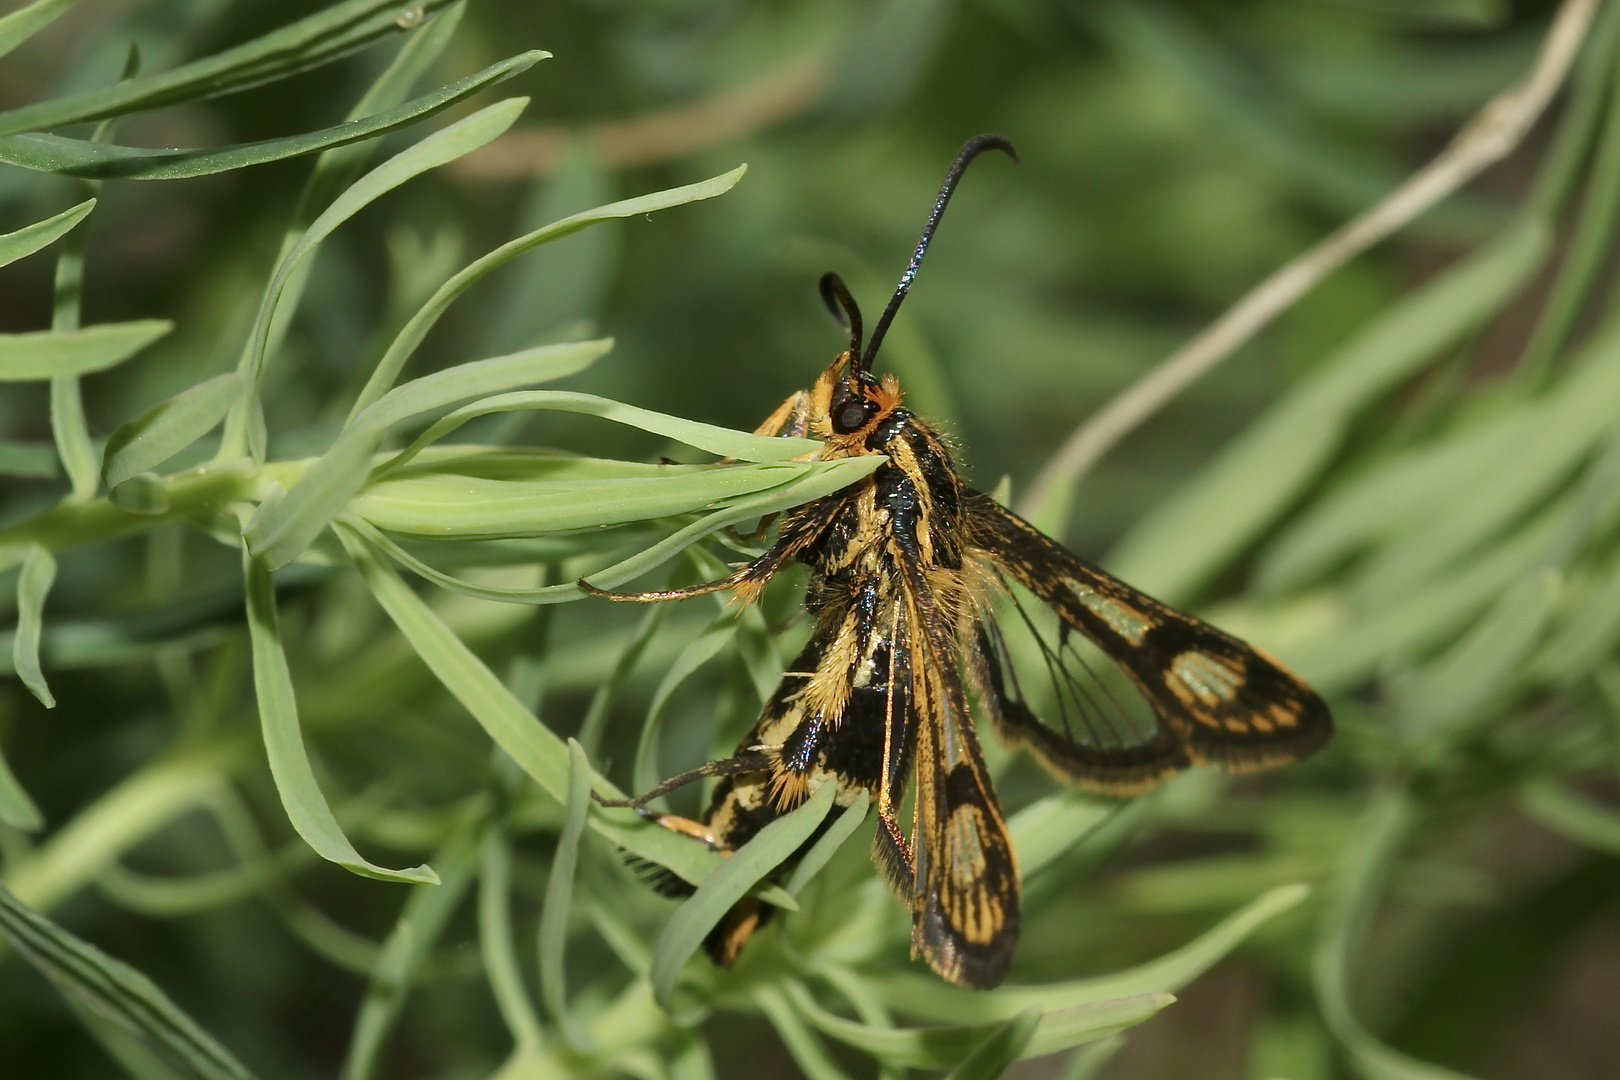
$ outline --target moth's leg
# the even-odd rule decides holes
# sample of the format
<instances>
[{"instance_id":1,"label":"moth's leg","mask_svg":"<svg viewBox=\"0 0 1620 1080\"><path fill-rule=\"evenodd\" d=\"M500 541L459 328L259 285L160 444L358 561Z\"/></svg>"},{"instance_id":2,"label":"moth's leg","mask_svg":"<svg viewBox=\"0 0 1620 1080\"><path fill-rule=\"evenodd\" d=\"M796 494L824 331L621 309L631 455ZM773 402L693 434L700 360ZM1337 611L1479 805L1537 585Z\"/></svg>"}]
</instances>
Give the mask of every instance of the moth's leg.
<instances>
[{"instance_id":1,"label":"moth's leg","mask_svg":"<svg viewBox=\"0 0 1620 1080\"><path fill-rule=\"evenodd\" d=\"M708 763L698 768L671 778L648 791L629 799L608 799L593 790L592 797L600 806L620 808L633 808L645 818L663 827L699 840L712 849L719 847L720 841L708 823L673 814L646 810L646 803L705 777L733 775L768 769L769 756L760 751L746 751L731 758Z\"/></svg>"},{"instance_id":2,"label":"moth's leg","mask_svg":"<svg viewBox=\"0 0 1620 1080\"><path fill-rule=\"evenodd\" d=\"M645 818L667 829L697 839L713 850L718 846L719 840L707 824L678 815L639 810Z\"/></svg>"},{"instance_id":3,"label":"moth's leg","mask_svg":"<svg viewBox=\"0 0 1620 1080\"><path fill-rule=\"evenodd\" d=\"M575 584L587 594L617 601L648 602L683 599L728 589L734 589L733 601L740 606L753 603L784 563L811 545L844 505L844 495L834 493L795 511L772 548L725 578L680 589L625 593L601 589L580 578Z\"/></svg>"},{"instance_id":4,"label":"moth's leg","mask_svg":"<svg viewBox=\"0 0 1620 1080\"><path fill-rule=\"evenodd\" d=\"M754 434L769 437L803 437L808 431L811 397L806 391L798 391L791 395L756 428Z\"/></svg>"},{"instance_id":5,"label":"moth's leg","mask_svg":"<svg viewBox=\"0 0 1620 1080\"><path fill-rule=\"evenodd\" d=\"M739 605L751 602L765 586L784 561L789 551L788 545L780 540L773 548L725 578L678 589L640 592L619 592L601 589L581 578L576 583L581 590L592 596L623 602L656 602L689 598L729 589L736 589Z\"/></svg>"},{"instance_id":6,"label":"moth's leg","mask_svg":"<svg viewBox=\"0 0 1620 1080\"><path fill-rule=\"evenodd\" d=\"M798 391L791 395L755 429L754 434L767 437L804 437L808 431L811 402L810 395L804 391ZM719 463L730 464L739 460L731 457L720 458Z\"/></svg>"},{"instance_id":7,"label":"moth's leg","mask_svg":"<svg viewBox=\"0 0 1620 1080\"><path fill-rule=\"evenodd\" d=\"M698 768L671 778L646 792L629 799L607 799L593 791L593 797L598 804L607 807L629 808L640 809L653 800L706 777L732 775L743 773L765 771L769 766L770 758L765 752L749 750L728 759L710 762Z\"/></svg>"},{"instance_id":8,"label":"moth's leg","mask_svg":"<svg viewBox=\"0 0 1620 1080\"><path fill-rule=\"evenodd\" d=\"M756 543L764 539L768 532L770 527L779 516L779 512L774 512L761 518L756 529L748 533L741 533L733 527L727 527L726 532L734 541L741 543Z\"/></svg>"}]
</instances>

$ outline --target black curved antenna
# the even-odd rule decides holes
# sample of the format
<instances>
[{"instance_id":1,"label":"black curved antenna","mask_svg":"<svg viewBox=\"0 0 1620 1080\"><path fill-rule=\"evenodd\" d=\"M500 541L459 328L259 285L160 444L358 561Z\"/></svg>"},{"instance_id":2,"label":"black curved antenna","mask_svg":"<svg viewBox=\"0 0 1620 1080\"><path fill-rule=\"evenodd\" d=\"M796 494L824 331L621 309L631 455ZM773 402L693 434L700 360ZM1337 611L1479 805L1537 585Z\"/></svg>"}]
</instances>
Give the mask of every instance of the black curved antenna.
<instances>
[{"instance_id":1,"label":"black curved antenna","mask_svg":"<svg viewBox=\"0 0 1620 1080\"><path fill-rule=\"evenodd\" d=\"M863 335L862 318L857 304L845 283L837 273L829 272L822 276L819 283L820 293L825 306L834 317L850 334L849 348L852 365L858 366L861 362Z\"/></svg>"},{"instance_id":2,"label":"black curved antenna","mask_svg":"<svg viewBox=\"0 0 1620 1080\"><path fill-rule=\"evenodd\" d=\"M966 167L981 153L990 149L1001 149L1015 161L1019 160L1013 144L1004 136L997 134L984 134L972 138L963 146L945 177L934 206L909 263L896 290L877 323L860 362L860 370L869 370L888 328L912 284L935 230Z\"/></svg>"}]
</instances>

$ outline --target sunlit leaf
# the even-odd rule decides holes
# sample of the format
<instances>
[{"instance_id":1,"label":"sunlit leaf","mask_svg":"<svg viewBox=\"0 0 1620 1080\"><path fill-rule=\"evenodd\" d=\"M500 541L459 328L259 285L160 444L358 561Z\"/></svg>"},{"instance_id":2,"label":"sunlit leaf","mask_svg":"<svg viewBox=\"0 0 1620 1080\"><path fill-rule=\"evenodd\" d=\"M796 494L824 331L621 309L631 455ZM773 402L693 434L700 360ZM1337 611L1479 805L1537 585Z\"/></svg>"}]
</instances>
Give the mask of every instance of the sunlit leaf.
<instances>
[{"instance_id":1,"label":"sunlit leaf","mask_svg":"<svg viewBox=\"0 0 1620 1080\"><path fill-rule=\"evenodd\" d=\"M103 482L110 490L137 474L154 468L205 434L222 420L241 389L241 377L233 372L214 377L196 385L120 426L109 438L103 455L101 472Z\"/></svg>"},{"instance_id":2,"label":"sunlit leaf","mask_svg":"<svg viewBox=\"0 0 1620 1080\"><path fill-rule=\"evenodd\" d=\"M248 382L247 395L228 418L220 456L225 459L235 458L249 449L252 418L258 415L257 395L279 306L291 280L299 268L338 227L376 199L418 175L461 156L497 137L513 123L528 101L524 98L514 98L493 104L430 135L363 175L331 203L283 254L262 299L250 338L238 367ZM263 456L261 447L255 449L255 457Z\"/></svg>"},{"instance_id":3,"label":"sunlit leaf","mask_svg":"<svg viewBox=\"0 0 1620 1080\"><path fill-rule=\"evenodd\" d=\"M169 149L155 150L35 133L0 136L0 162L32 170L89 179L156 180L182 179L239 169L317 152L376 137L412 125L530 67L550 54L534 50L500 62L439 90L378 114L307 134L213 148Z\"/></svg>"},{"instance_id":4,"label":"sunlit leaf","mask_svg":"<svg viewBox=\"0 0 1620 1080\"><path fill-rule=\"evenodd\" d=\"M62 376L87 374L104 370L125 361L171 330L173 324L162 320L145 320L126 323L104 324L71 331L40 331L0 335L0 381L44 380Z\"/></svg>"},{"instance_id":5,"label":"sunlit leaf","mask_svg":"<svg viewBox=\"0 0 1620 1080\"><path fill-rule=\"evenodd\" d=\"M438 884L440 876L426 865L403 870L387 869L361 857L343 833L315 779L300 730L295 693L283 646L271 572L264 562L243 551L243 571L247 581L248 622L252 643L255 694L261 721L261 730L271 772L288 818L300 836L322 857L362 876L396 882Z\"/></svg>"},{"instance_id":6,"label":"sunlit leaf","mask_svg":"<svg viewBox=\"0 0 1620 1080\"><path fill-rule=\"evenodd\" d=\"M1302 885L1287 885L1267 892L1182 947L1139 966L1108 975L1044 985L1003 986L993 995L973 994L924 976L905 974L885 975L871 980L886 1004L902 1013L930 1020L962 1022L1010 1019L1025 1008L1065 1009L1103 1001L1178 990L1214 966L1263 924L1300 903L1310 891Z\"/></svg>"},{"instance_id":7,"label":"sunlit leaf","mask_svg":"<svg viewBox=\"0 0 1620 1080\"><path fill-rule=\"evenodd\" d=\"M567 1007L564 957L569 917L578 863L579 848L589 812L592 773L583 749L577 741L569 739L570 768L564 827L559 837L548 880L538 936L539 963L542 997L547 1012L572 1047L588 1050L589 1043Z\"/></svg>"},{"instance_id":8,"label":"sunlit leaf","mask_svg":"<svg viewBox=\"0 0 1620 1080\"><path fill-rule=\"evenodd\" d=\"M905 1028L880 1028L844 1019L823 1009L801 986L789 983L788 992L795 1007L817 1029L842 1042L892 1062L922 1068L951 1068L963 1061L986 1040L1001 1030L1006 1021L945 1027ZM1020 1052L1021 1058L1044 1056L1113 1034L1147 1019L1174 1001L1172 996L1160 992L1043 1011L1033 1036Z\"/></svg>"},{"instance_id":9,"label":"sunlit leaf","mask_svg":"<svg viewBox=\"0 0 1620 1080\"><path fill-rule=\"evenodd\" d=\"M993 1033L948 1074L945 1080L995 1080L1022 1054L1034 1035L1041 1021L1043 1011L1038 1007L1030 1007L1013 1017Z\"/></svg>"},{"instance_id":10,"label":"sunlit leaf","mask_svg":"<svg viewBox=\"0 0 1620 1080\"><path fill-rule=\"evenodd\" d=\"M54 708L56 702L46 682L40 664L40 645L43 623L43 607L56 577L57 563L49 549L38 543L29 547L17 584L18 625L13 642L13 668L30 692L48 708Z\"/></svg>"},{"instance_id":11,"label":"sunlit leaf","mask_svg":"<svg viewBox=\"0 0 1620 1080\"><path fill-rule=\"evenodd\" d=\"M448 280L399 332L363 389L350 414L354 416L384 394L391 387L408 359L452 302L478 280L516 256L535 247L562 238L603 221L635 216L715 197L731 189L747 169L741 165L728 173L691 185L636 197L568 217L506 243L473 262Z\"/></svg>"},{"instance_id":12,"label":"sunlit leaf","mask_svg":"<svg viewBox=\"0 0 1620 1080\"><path fill-rule=\"evenodd\" d=\"M115 85L77 93L0 113L0 135L41 130L166 106L279 78L331 61L363 45L406 29L398 22L399 0L346 0L235 47L162 72L123 81ZM429 15L453 0L424 0L416 6ZM49 3L36 4L38 10L49 10ZM24 16L28 8L7 17Z\"/></svg>"},{"instance_id":13,"label":"sunlit leaf","mask_svg":"<svg viewBox=\"0 0 1620 1080\"><path fill-rule=\"evenodd\" d=\"M42 249L72 229L86 218L96 205L96 200L91 198L57 214L10 233L0 234L0 266L6 265ZM4 36L4 20L0 20L0 37ZM4 52L3 41L0 41L0 55Z\"/></svg>"},{"instance_id":14,"label":"sunlit leaf","mask_svg":"<svg viewBox=\"0 0 1620 1080\"><path fill-rule=\"evenodd\" d=\"M332 447L304 472L280 501L262 504L243 532L251 551L277 569L295 559L364 486L372 471L372 455L391 425L454 402L512 387L563 378L584 369L611 348L611 340L536 347L508 356L459 365L401 386L375 403L344 430Z\"/></svg>"}]
</instances>

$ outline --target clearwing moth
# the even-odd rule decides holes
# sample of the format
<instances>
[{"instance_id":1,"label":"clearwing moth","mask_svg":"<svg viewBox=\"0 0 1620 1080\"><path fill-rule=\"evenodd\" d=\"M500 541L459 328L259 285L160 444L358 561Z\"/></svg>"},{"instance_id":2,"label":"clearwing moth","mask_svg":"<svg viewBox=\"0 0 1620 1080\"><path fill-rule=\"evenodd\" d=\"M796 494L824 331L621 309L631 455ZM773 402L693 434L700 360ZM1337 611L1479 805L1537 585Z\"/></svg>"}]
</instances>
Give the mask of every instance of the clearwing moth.
<instances>
[{"instance_id":1,"label":"clearwing moth","mask_svg":"<svg viewBox=\"0 0 1620 1080\"><path fill-rule=\"evenodd\" d=\"M824 784L837 784L836 807L848 806L864 788L878 809L874 858L913 917L912 950L948 981L969 987L994 988L1005 976L1020 929L1020 883L1015 854L975 733L970 701L1006 741L1026 746L1052 773L1083 788L1116 795L1139 794L1194 763L1244 773L1297 761L1324 746L1333 732L1329 709L1311 689L1267 655L1218 629L1157 602L1075 556L1015 514L962 482L948 445L928 422L905 409L898 380L872 375L872 364L965 167L986 149L1017 155L1006 137L982 134L965 144L950 168L900 284L864 345L861 314L843 281L829 273L820 282L823 300L849 333L849 343L808 390L793 394L756 430L760 435L820 438L820 461L881 453L889 460L861 482L786 513L770 549L721 580L673 590L615 594L580 583L591 594L622 601L673 601L729 588L739 606L755 601L776 572L793 559L811 570L805 600L814 632L732 757L682 775L620 805L637 806L703 776L720 777L702 821L655 813L656 820L731 853ZM772 909L747 896L735 905L705 942L715 962L729 965ZM1028 660L1025 681L1043 694L1027 700L1011 659ZM898 816L909 782L915 786L909 829Z\"/></svg>"}]
</instances>

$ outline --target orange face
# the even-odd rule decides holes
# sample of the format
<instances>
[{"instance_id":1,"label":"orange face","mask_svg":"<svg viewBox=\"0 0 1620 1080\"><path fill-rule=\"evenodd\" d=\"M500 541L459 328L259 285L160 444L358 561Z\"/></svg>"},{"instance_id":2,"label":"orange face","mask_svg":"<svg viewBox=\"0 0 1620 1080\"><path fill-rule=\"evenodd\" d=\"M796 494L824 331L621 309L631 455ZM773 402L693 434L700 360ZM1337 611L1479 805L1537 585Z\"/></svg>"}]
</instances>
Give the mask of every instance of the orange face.
<instances>
[{"instance_id":1,"label":"orange face","mask_svg":"<svg viewBox=\"0 0 1620 1080\"><path fill-rule=\"evenodd\" d=\"M811 431L828 442L826 457L845 456L869 452L865 446L866 436L900 407L903 395L897 380L892 374L885 375L881 381L866 373L846 374L854 362L851 351L845 350L821 374L810 392Z\"/></svg>"}]
</instances>

